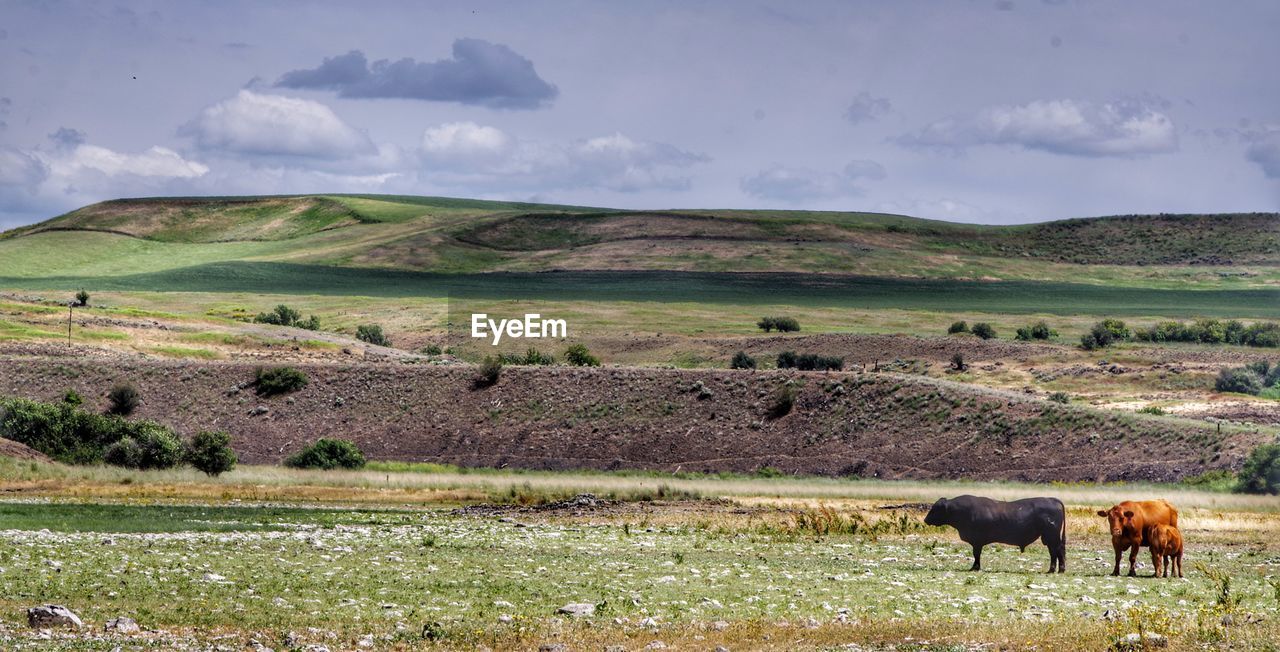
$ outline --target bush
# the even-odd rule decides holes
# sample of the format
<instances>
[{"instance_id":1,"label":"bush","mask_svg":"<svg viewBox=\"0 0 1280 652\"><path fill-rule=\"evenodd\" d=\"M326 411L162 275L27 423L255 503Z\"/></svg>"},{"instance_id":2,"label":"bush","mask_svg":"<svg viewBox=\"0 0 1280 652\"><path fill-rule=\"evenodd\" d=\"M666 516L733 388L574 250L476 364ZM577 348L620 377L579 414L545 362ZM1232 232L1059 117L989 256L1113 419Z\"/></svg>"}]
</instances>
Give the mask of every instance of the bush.
<instances>
[{"instance_id":1,"label":"bush","mask_svg":"<svg viewBox=\"0 0 1280 652\"><path fill-rule=\"evenodd\" d=\"M574 344L567 348L564 356L567 363L574 366L600 366L600 360L591 354L585 345L581 344Z\"/></svg>"},{"instance_id":2,"label":"bush","mask_svg":"<svg viewBox=\"0 0 1280 652\"><path fill-rule=\"evenodd\" d=\"M503 367L503 362L500 357L486 356L478 368L478 374L474 381L475 387L488 387L497 383L500 377Z\"/></svg>"},{"instance_id":3,"label":"bush","mask_svg":"<svg viewBox=\"0 0 1280 652\"><path fill-rule=\"evenodd\" d=\"M996 331L989 323L983 322L973 324L971 331L975 336L985 340L991 339L996 337Z\"/></svg>"},{"instance_id":4,"label":"bush","mask_svg":"<svg viewBox=\"0 0 1280 652\"><path fill-rule=\"evenodd\" d=\"M1242 345L1261 347L1280 347L1280 324L1272 322L1256 322L1247 326L1237 320L1231 320L1224 322L1214 319L1201 319L1189 324L1173 321L1159 322L1149 327L1135 329L1132 336L1137 340L1154 342L1181 342Z\"/></svg>"},{"instance_id":5,"label":"bush","mask_svg":"<svg viewBox=\"0 0 1280 652\"><path fill-rule=\"evenodd\" d=\"M182 463L184 450L182 443L178 436L170 429L157 423L149 421L142 421L132 424L131 433L127 438L136 441L142 453L135 468L144 469L165 469L174 467Z\"/></svg>"},{"instance_id":6,"label":"bush","mask_svg":"<svg viewBox=\"0 0 1280 652\"><path fill-rule=\"evenodd\" d=\"M1114 319L1107 319L1093 325L1088 333L1081 337L1081 347L1086 350L1093 350L1107 347L1118 341L1126 341L1132 338L1132 334L1123 321Z\"/></svg>"},{"instance_id":7,"label":"bush","mask_svg":"<svg viewBox=\"0 0 1280 652\"><path fill-rule=\"evenodd\" d=\"M793 408L798 395L798 389L793 385L788 383L779 387L773 397L772 403L769 409L769 416L776 419L790 413Z\"/></svg>"},{"instance_id":8,"label":"bush","mask_svg":"<svg viewBox=\"0 0 1280 652\"><path fill-rule=\"evenodd\" d=\"M801 354L795 358L795 366L798 370L807 371L816 370L816 371L839 370L843 369L844 358L822 356L815 354Z\"/></svg>"},{"instance_id":9,"label":"bush","mask_svg":"<svg viewBox=\"0 0 1280 652\"><path fill-rule=\"evenodd\" d=\"M796 368L797 356L794 351L784 351L779 353L776 359L776 367L781 369Z\"/></svg>"},{"instance_id":10,"label":"bush","mask_svg":"<svg viewBox=\"0 0 1280 652\"><path fill-rule=\"evenodd\" d=\"M108 414L120 416L128 416L136 409L140 402L140 394L134 386L128 383L120 383L115 385L109 390L108 397L109 405L107 409Z\"/></svg>"},{"instance_id":11,"label":"bush","mask_svg":"<svg viewBox=\"0 0 1280 652\"><path fill-rule=\"evenodd\" d=\"M958 372L964 371L967 367L963 353L957 352L951 356L951 368Z\"/></svg>"},{"instance_id":12,"label":"bush","mask_svg":"<svg viewBox=\"0 0 1280 652\"><path fill-rule=\"evenodd\" d=\"M90 294L86 291L82 289L75 294L75 305L83 307L87 307L90 299Z\"/></svg>"},{"instance_id":13,"label":"bush","mask_svg":"<svg viewBox=\"0 0 1280 652\"><path fill-rule=\"evenodd\" d=\"M1070 396L1064 392L1057 391L1050 394L1048 398L1049 401L1061 404L1070 404Z\"/></svg>"},{"instance_id":14,"label":"bush","mask_svg":"<svg viewBox=\"0 0 1280 652\"><path fill-rule=\"evenodd\" d=\"M131 437L127 437L108 446L103 453L103 460L109 465L135 469L141 467L142 449L136 440Z\"/></svg>"},{"instance_id":15,"label":"bush","mask_svg":"<svg viewBox=\"0 0 1280 652\"><path fill-rule=\"evenodd\" d=\"M278 367L269 369L260 368L256 369L254 385L256 393L260 396L271 397L299 390L305 387L308 383L308 377L301 371L291 367Z\"/></svg>"},{"instance_id":16,"label":"bush","mask_svg":"<svg viewBox=\"0 0 1280 652\"><path fill-rule=\"evenodd\" d=\"M773 330L781 332L796 332L800 330L800 326L797 320L791 317L764 317L757 322L757 326L766 332Z\"/></svg>"},{"instance_id":17,"label":"bush","mask_svg":"<svg viewBox=\"0 0 1280 652\"><path fill-rule=\"evenodd\" d=\"M524 356L520 361L520 364L535 366L551 365L555 365L555 357L549 354L543 354L534 347L530 347L526 352Z\"/></svg>"},{"instance_id":18,"label":"bush","mask_svg":"<svg viewBox=\"0 0 1280 652\"><path fill-rule=\"evenodd\" d=\"M80 407L83 403L83 397L73 389L67 389L62 398L62 403L68 406L75 408Z\"/></svg>"},{"instance_id":19,"label":"bush","mask_svg":"<svg viewBox=\"0 0 1280 652\"><path fill-rule=\"evenodd\" d=\"M234 468L238 460L236 455L230 446L230 435L224 431L205 431L197 434L192 440L186 452L186 459L193 467L211 476L217 476Z\"/></svg>"},{"instance_id":20,"label":"bush","mask_svg":"<svg viewBox=\"0 0 1280 652\"><path fill-rule=\"evenodd\" d=\"M1254 370L1243 367L1223 368L1215 380L1215 389L1220 392L1232 392L1256 395L1264 389L1263 378Z\"/></svg>"},{"instance_id":21,"label":"bush","mask_svg":"<svg viewBox=\"0 0 1280 652\"><path fill-rule=\"evenodd\" d=\"M1052 330L1043 320L1032 325L1023 327L1019 327L1016 331L1015 339L1024 341L1037 340L1047 340L1057 335L1056 331Z\"/></svg>"},{"instance_id":22,"label":"bush","mask_svg":"<svg viewBox=\"0 0 1280 652\"><path fill-rule=\"evenodd\" d=\"M365 324L357 327L356 338L361 341L378 346L391 347L390 341L386 338L380 325L374 324Z\"/></svg>"},{"instance_id":23,"label":"bush","mask_svg":"<svg viewBox=\"0 0 1280 652\"><path fill-rule=\"evenodd\" d=\"M66 402L51 404L23 399L0 400L0 437L21 442L61 462L71 464L90 464L106 461L136 468L170 468L181 461L181 441L169 428L150 421L130 422L116 415L102 415L85 412Z\"/></svg>"},{"instance_id":24,"label":"bush","mask_svg":"<svg viewBox=\"0 0 1280 652\"><path fill-rule=\"evenodd\" d=\"M331 470L337 468L358 469L364 466L366 462L366 458L357 446L351 441L338 439L321 438L284 461L285 465L290 467L297 468Z\"/></svg>"},{"instance_id":25,"label":"bush","mask_svg":"<svg viewBox=\"0 0 1280 652\"><path fill-rule=\"evenodd\" d=\"M1254 449L1245 462L1239 474L1235 491L1240 493L1267 494L1275 495L1280 493L1280 444L1265 444Z\"/></svg>"},{"instance_id":26,"label":"bush","mask_svg":"<svg viewBox=\"0 0 1280 652\"><path fill-rule=\"evenodd\" d=\"M738 351L733 357L730 364L730 368L735 369L757 369L757 363L755 359L743 351Z\"/></svg>"},{"instance_id":27,"label":"bush","mask_svg":"<svg viewBox=\"0 0 1280 652\"><path fill-rule=\"evenodd\" d=\"M421 351L422 353L429 356L437 356L442 354L443 352L442 348L437 344L431 344L424 347Z\"/></svg>"},{"instance_id":28,"label":"bush","mask_svg":"<svg viewBox=\"0 0 1280 652\"><path fill-rule=\"evenodd\" d=\"M301 319L301 313L284 304L280 304L271 312L258 314L253 321L257 323L263 323L275 325L296 327L311 330L319 330L320 324L319 318L312 314L306 321Z\"/></svg>"},{"instance_id":29,"label":"bush","mask_svg":"<svg viewBox=\"0 0 1280 652\"><path fill-rule=\"evenodd\" d=\"M969 332L969 327L966 321L954 321L949 327L947 333L950 334L965 333Z\"/></svg>"}]
</instances>

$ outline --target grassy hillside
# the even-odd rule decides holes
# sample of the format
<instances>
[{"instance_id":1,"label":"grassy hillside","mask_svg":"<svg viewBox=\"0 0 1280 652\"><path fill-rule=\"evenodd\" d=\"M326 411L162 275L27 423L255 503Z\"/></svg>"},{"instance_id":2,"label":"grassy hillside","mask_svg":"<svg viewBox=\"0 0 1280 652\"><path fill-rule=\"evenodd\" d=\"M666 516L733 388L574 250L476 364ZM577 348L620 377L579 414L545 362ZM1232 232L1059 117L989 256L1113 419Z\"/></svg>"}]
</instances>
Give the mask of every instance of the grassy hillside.
<instances>
[{"instance_id":1,"label":"grassy hillside","mask_svg":"<svg viewBox=\"0 0 1280 652\"><path fill-rule=\"evenodd\" d=\"M149 273L217 262L262 261L444 273L569 270L838 273L886 277L1055 281L1146 287L1210 288L1268 286L1280 280L1280 217L1274 214L1133 216L1072 220L1020 226L979 226L872 213L729 210L663 211L619 211L567 206L426 197L332 195L307 196L126 199L94 204L47 221L0 234L0 277L15 279L116 276Z\"/></svg>"}]
</instances>

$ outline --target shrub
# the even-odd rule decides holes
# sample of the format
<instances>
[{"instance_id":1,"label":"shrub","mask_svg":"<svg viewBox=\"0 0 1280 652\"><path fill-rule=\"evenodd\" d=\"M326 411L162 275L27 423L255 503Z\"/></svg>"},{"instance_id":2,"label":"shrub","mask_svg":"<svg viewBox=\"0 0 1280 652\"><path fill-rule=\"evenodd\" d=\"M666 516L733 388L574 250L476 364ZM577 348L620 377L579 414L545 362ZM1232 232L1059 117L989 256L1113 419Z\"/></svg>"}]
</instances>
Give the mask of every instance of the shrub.
<instances>
[{"instance_id":1,"label":"shrub","mask_svg":"<svg viewBox=\"0 0 1280 652\"><path fill-rule=\"evenodd\" d=\"M86 291L82 289L75 294L75 305L83 307L87 307L90 299L90 294Z\"/></svg>"},{"instance_id":2,"label":"shrub","mask_svg":"<svg viewBox=\"0 0 1280 652\"><path fill-rule=\"evenodd\" d=\"M964 371L967 367L963 353L957 352L951 356L951 368L956 371L960 372Z\"/></svg>"},{"instance_id":3,"label":"shrub","mask_svg":"<svg viewBox=\"0 0 1280 652\"><path fill-rule=\"evenodd\" d=\"M361 341L374 345L388 347L392 345L385 335L380 325L374 324L365 324L357 327L356 334L356 338Z\"/></svg>"},{"instance_id":4,"label":"shrub","mask_svg":"<svg viewBox=\"0 0 1280 652\"><path fill-rule=\"evenodd\" d=\"M991 339L996 337L996 331L989 323L983 322L973 324L971 331L975 336L985 340Z\"/></svg>"},{"instance_id":5,"label":"shrub","mask_svg":"<svg viewBox=\"0 0 1280 652\"><path fill-rule=\"evenodd\" d=\"M182 462L184 452L182 442L174 432L165 426L149 421L141 421L132 424L131 433L127 438L135 440L142 451L139 463L135 468L146 469L165 469L175 467Z\"/></svg>"},{"instance_id":6,"label":"shrub","mask_svg":"<svg viewBox=\"0 0 1280 652\"><path fill-rule=\"evenodd\" d=\"M128 468L141 468L142 449L136 440L131 437L126 437L106 447L103 453L103 461L110 465Z\"/></svg>"},{"instance_id":7,"label":"shrub","mask_svg":"<svg viewBox=\"0 0 1280 652\"><path fill-rule=\"evenodd\" d=\"M443 352L442 348L437 344L431 344L424 347L421 351L422 353L429 356L437 356L442 354Z\"/></svg>"},{"instance_id":8,"label":"shrub","mask_svg":"<svg viewBox=\"0 0 1280 652\"><path fill-rule=\"evenodd\" d=\"M109 404L107 410L108 415L128 416L135 410L140 402L140 395L136 388L128 383L120 383L115 385L109 390L108 397Z\"/></svg>"},{"instance_id":9,"label":"shrub","mask_svg":"<svg viewBox=\"0 0 1280 652\"><path fill-rule=\"evenodd\" d=\"M1069 395L1061 391L1055 391L1049 395L1048 399L1049 401L1061 404L1070 404L1070 399Z\"/></svg>"},{"instance_id":10,"label":"shrub","mask_svg":"<svg viewBox=\"0 0 1280 652\"><path fill-rule=\"evenodd\" d=\"M1101 348L1105 348L1118 341L1126 341L1132 338L1132 334L1123 321L1114 319L1107 319L1093 325L1089 332L1081 337L1081 347L1086 350L1093 350Z\"/></svg>"},{"instance_id":11,"label":"shrub","mask_svg":"<svg viewBox=\"0 0 1280 652\"><path fill-rule=\"evenodd\" d=\"M1265 444L1254 449L1246 460L1242 469L1239 474L1235 491L1241 493L1264 494L1280 494L1280 444Z\"/></svg>"},{"instance_id":12,"label":"shrub","mask_svg":"<svg viewBox=\"0 0 1280 652\"><path fill-rule=\"evenodd\" d=\"M62 403L68 406L75 408L80 407L83 403L83 396L73 389L67 389L62 398Z\"/></svg>"},{"instance_id":13,"label":"shrub","mask_svg":"<svg viewBox=\"0 0 1280 652\"><path fill-rule=\"evenodd\" d=\"M969 332L969 327L966 321L955 321L948 327L948 334L966 333Z\"/></svg>"},{"instance_id":14,"label":"shrub","mask_svg":"<svg viewBox=\"0 0 1280 652\"><path fill-rule=\"evenodd\" d=\"M488 387L497 383L500 377L503 367L503 362L500 357L486 356L478 368L478 374L474 381L475 387Z\"/></svg>"},{"instance_id":15,"label":"shrub","mask_svg":"<svg viewBox=\"0 0 1280 652\"><path fill-rule=\"evenodd\" d=\"M769 409L769 415L773 418L779 418L791 412L794 406L798 393L798 389L793 385L788 383L779 387L777 391L774 393L772 402Z\"/></svg>"},{"instance_id":16,"label":"shrub","mask_svg":"<svg viewBox=\"0 0 1280 652\"><path fill-rule=\"evenodd\" d=\"M735 369L757 369L757 363L755 359L743 351L738 351L733 357L730 364L730 368Z\"/></svg>"},{"instance_id":17,"label":"shrub","mask_svg":"<svg viewBox=\"0 0 1280 652\"><path fill-rule=\"evenodd\" d=\"M795 358L795 366L798 370L807 371L815 370L819 371L834 370L839 370L843 369L844 359L836 357L828 357L815 354L801 354Z\"/></svg>"},{"instance_id":18,"label":"shrub","mask_svg":"<svg viewBox=\"0 0 1280 652\"><path fill-rule=\"evenodd\" d=\"M331 470L336 468L357 469L363 467L366 462L366 458L357 446L352 442L347 440L322 438L285 460L285 465L290 467L297 468Z\"/></svg>"},{"instance_id":19,"label":"shrub","mask_svg":"<svg viewBox=\"0 0 1280 652\"><path fill-rule=\"evenodd\" d=\"M1056 331L1050 328L1043 320L1029 326L1019 327L1016 331L1015 339L1024 341L1037 340L1047 340L1057 335Z\"/></svg>"},{"instance_id":20,"label":"shrub","mask_svg":"<svg viewBox=\"0 0 1280 652\"><path fill-rule=\"evenodd\" d=\"M526 352L524 356L521 360L521 363L527 365L555 365L555 357L549 354L543 354L534 347L530 347Z\"/></svg>"},{"instance_id":21,"label":"shrub","mask_svg":"<svg viewBox=\"0 0 1280 652\"><path fill-rule=\"evenodd\" d=\"M301 371L291 367L281 367L266 369L260 367L256 370L254 384L256 393L260 396L271 397L299 390L305 387L308 383L308 377Z\"/></svg>"},{"instance_id":22,"label":"shrub","mask_svg":"<svg viewBox=\"0 0 1280 652\"><path fill-rule=\"evenodd\" d=\"M1255 395L1261 392L1263 388L1263 378L1254 370L1243 367L1223 368L1215 380L1215 389L1220 392L1235 392Z\"/></svg>"},{"instance_id":23,"label":"shrub","mask_svg":"<svg viewBox=\"0 0 1280 652\"><path fill-rule=\"evenodd\" d=\"M780 332L796 332L800 330L800 326L797 320L791 317L764 317L757 322L757 326L766 332L769 332L775 329Z\"/></svg>"},{"instance_id":24,"label":"shrub","mask_svg":"<svg viewBox=\"0 0 1280 652\"><path fill-rule=\"evenodd\" d=\"M796 368L797 356L794 351L784 351L779 353L776 360L776 367L780 369Z\"/></svg>"},{"instance_id":25,"label":"shrub","mask_svg":"<svg viewBox=\"0 0 1280 652\"><path fill-rule=\"evenodd\" d=\"M1165 410L1157 406L1149 405L1137 410L1138 413L1149 414L1158 416L1162 416L1167 414Z\"/></svg>"},{"instance_id":26,"label":"shrub","mask_svg":"<svg viewBox=\"0 0 1280 652\"><path fill-rule=\"evenodd\" d=\"M598 358L591 354L585 345L581 344L574 344L567 348L564 356L567 363L576 366L599 366L600 362Z\"/></svg>"},{"instance_id":27,"label":"shrub","mask_svg":"<svg viewBox=\"0 0 1280 652\"><path fill-rule=\"evenodd\" d=\"M1173 321L1159 322L1149 327L1135 329L1132 336L1136 339L1154 342L1184 342L1216 344L1220 343L1261 347L1280 347L1280 324L1272 322L1256 322L1247 326L1237 320L1231 320L1224 322L1214 319L1200 319L1189 324Z\"/></svg>"},{"instance_id":28,"label":"shrub","mask_svg":"<svg viewBox=\"0 0 1280 652\"><path fill-rule=\"evenodd\" d=\"M280 304L271 312L258 314L253 321L257 323L263 323L275 325L296 327L311 330L320 330L320 321L314 314L306 320L302 320L301 313L284 304Z\"/></svg>"},{"instance_id":29,"label":"shrub","mask_svg":"<svg viewBox=\"0 0 1280 652\"><path fill-rule=\"evenodd\" d=\"M186 452L186 459L193 467L211 476L217 476L234 468L238 460L236 455L230 446L230 435L224 431L203 431L194 436Z\"/></svg>"},{"instance_id":30,"label":"shrub","mask_svg":"<svg viewBox=\"0 0 1280 652\"><path fill-rule=\"evenodd\" d=\"M95 414L82 411L65 403L51 404L15 398L0 401L0 437L20 442L61 462L69 464L88 464L102 461L104 449L120 439L126 432L128 425L121 417Z\"/></svg>"}]
</instances>

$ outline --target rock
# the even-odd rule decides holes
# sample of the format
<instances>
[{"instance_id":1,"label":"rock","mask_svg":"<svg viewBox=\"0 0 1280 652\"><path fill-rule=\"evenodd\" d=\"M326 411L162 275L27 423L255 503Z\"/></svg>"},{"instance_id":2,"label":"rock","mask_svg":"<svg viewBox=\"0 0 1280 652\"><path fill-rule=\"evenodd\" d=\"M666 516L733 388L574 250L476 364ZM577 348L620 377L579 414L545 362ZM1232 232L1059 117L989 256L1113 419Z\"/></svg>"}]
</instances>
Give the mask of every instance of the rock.
<instances>
[{"instance_id":1,"label":"rock","mask_svg":"<svg viewBox=\"0 0 1280 652\"><path fill-rule=\"evenodd\" d=\"M655 618L651 617L646 617L639 622L639 626L647 628L656 629L659 624Z\"/></svg>"},{"instance_id":2,"label":"rock","mask_svg":"<svg viewBox=\"0 0 1280 652\"><path fill-rule=\"evenodd\" d=\"M664 649L668 648L666 644L660 640L654 640L645 647L645 649L653 650Z\"/></svg>"},{"instance_id":3,"label":"rock","mask_svg":"<svg viewBox=\"0 0 1280 652\"><path fill-rule=\"evenodd\" d=\"M539 646L539 652L569 652L569 648L566 644L560 643L547 643Z\"/></svg>"},{"instance_id":4,"label":"rock","mask_svg":"<svg viewBox=\"0 0 1280 652\"><path fill-rule=\"evenodd\" d=\"M500 614L497 619L500 623L507 624L514 622L514 617L510 615L506 614Z\"/></svg>"},{"instance_id":5,"label":"rock","mask_svg":"<svg viewBox=\"0 0 1280 652\"><path fill-rule=\"evenodd\" d=\"M29 627L41 629L62 626L77 628L83 627L83 623L77 615L65 606L50 604L29 608L27 614Z\"/></svg>"},{"instance_id":6,"label":"rock","mask_svg":"<svg viewBox=\"0 0 1280 652\"><path fill-rule=\"evenodd\" d=\"M712 629L716 631L724 631L729 628L729 623L726 621L716 621L711 624Z\"/></svg>"},{"instance_id":7,"label":"rock","mask_svg":"<svg viewBox=\"0 0 1280 652\"><path fill-rule=\"evenodd\" d=\"M249 413L250 416L258 416L266 413L270 410L266 406L262 405L258 405L251 409Z\"/></svg>"},{"instance_id":8,"label":"rock","mask_svg":"<svg viewBox=\"0 0 1280 652\"><path fill-rule=\"evenodd\" d=\"M723 646L717 646L714 652L730 652L730 651L727 647Z\"/></svg>"},{"instance_id":9,"label":"rock","mask_svg":"<svg viewBox=\"0 0 1280 652\"><path fill-rule=\"evenodd\" d=\"M370 648L374 646L374 639L373 635L365 635L358 640L356 644L358 647L365 648Z\"/></svg>"},{"instance_id":10,"label":"rock","mask_svg":"<svg viewBox=\"0 0 1280 652\"><path fill-rule=\"evenodd\" d=\"M1123 642L1129 646L1140 646L1142 649L1160 647L1165 647L1169 644L1166 636L1152 632L1143 632L1141 635L1135 632L1124 637Z\"/></svg>"},{"instance_id":11,"label":"rock","mask_svg":"<svg viewBox=\"0 0 1280 652\"><path fill-rule=\"evenodd\" d=\"M122 634L134 634L139 633L141 629L134 619L125 616L121 616L107 621L104 626L104 631L112 631Z\"/></svg>"},{"instance_id":12,"label":"rock","mask_svg":"<svg viewBox=\"0 0 1280 652\"><path fill-rule=\"evenodd\" d=\"M569 603L558 609L556 613L570 615L576 617L589 617L595 615L595 605L591 603Z\"/></svg>"}]
</instances>

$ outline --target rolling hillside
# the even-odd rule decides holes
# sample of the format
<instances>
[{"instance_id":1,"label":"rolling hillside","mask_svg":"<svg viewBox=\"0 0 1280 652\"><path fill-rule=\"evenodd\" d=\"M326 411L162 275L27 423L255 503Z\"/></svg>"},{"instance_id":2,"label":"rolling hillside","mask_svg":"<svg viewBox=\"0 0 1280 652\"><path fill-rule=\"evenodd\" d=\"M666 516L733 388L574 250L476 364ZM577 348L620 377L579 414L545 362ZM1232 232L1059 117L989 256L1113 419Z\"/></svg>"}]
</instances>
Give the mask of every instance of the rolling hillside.
<instances>
[{"instance_id":1,"label":"rolling hillside","mask_svg":"<svg viewBox=\"0 0 1280 652\"><path fill-rule=\"evenodd\" d=\"M965 225L886 214L743 210L623 211L567 206L421 197L336 195L308 196L124 199L94 204L47 221L0 234L0 278L137 274L204 263L252 260L446 273L467 272L578 270L740 271L861 274L870 276L999 279L1071 280L1087 264L1086 281L1121 277L1130 269L1134 284L1147 285L1166 277L1183 282L1216 278L1237 280L1268 276L1280 263L1280 214L1129 216L1072 220L1008 227ZM1184 270L1196 267L1233 268L1206 276ZM92 250L93 256L76 256L76 249ZM70 253L49 259L50 250Z\"/></svg>"}]
</instances>

